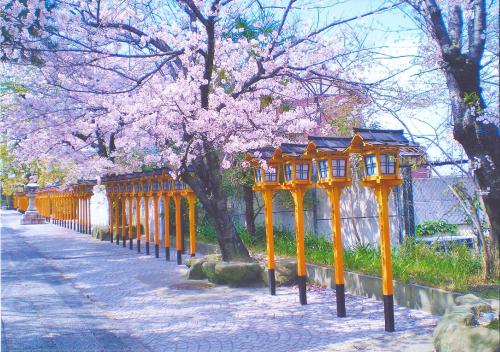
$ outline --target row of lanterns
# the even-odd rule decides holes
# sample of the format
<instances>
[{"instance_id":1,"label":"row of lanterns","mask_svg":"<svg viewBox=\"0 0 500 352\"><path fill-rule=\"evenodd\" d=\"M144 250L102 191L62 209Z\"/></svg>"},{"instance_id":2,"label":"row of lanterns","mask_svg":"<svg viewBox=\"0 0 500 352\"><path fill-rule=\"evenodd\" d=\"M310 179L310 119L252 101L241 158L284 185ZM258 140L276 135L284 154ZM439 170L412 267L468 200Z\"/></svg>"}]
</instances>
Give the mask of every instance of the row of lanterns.
<instances>
[{"instance_id":1,"label":"row of lanterns","mask_svg":"<svg viewBox=\"0 0 500 352\"><path fill-rule=\"evenodd\" d=\"M136 237L137 251L141 251L140 211L136 210L136 234L132 233L133 216L132 212L134 200L136 205L136 209L140 209L141 199L144 199L145 218L149 220L150 208L150 198L153 203L153 216L154 220L153 241L155 248L155 256L159 257L160 234L159 223L159 198L163 197L164 211L164 244L166 260L170 260L170 243L169 212L170 198L174 200L175 211L177 263L182 264L181 200L183 196L187 199L189 208L189 224L190 252L193 257L196 251L195 228L195 202L196 198L194 193L187 184L179 179L173 179L165 169L159 169L146 173L136 173L125 175L103 177L102 182L106 187L109 206L109 214L111 234L110 241L116 240L118 246L121 236L123 248L128 238L130 249L133 249L133 238ZM144 225L145 244L146 254L150 252L150 237L149 221L147 220ZM128 201L128 234L127 227L126 204ZM120 218L119 207L122 213ZM116 228L116 235L113 234Z\"/></svg>"},{"instance_id":2,"label":"row of lanterns","mask_svg":"<svg viewBox=\"0 0 500 352\"><path fill-rule=\"evenodd\" d=\"M37 189L35 195L35 205L38 213L48 221L61 226L69 228L82 233L91 233L91 226L90 199L93 193L93 187L96 182L83 181L78 183L64 188L56 187L47 187ZM14 206L18 211L25 212L27 209L27 195L23 192L17 192L14 198Z\"/></svg>"},{"instance_id":3,"label":"row of lanterns","mask_svg":"<svg viewBox=\"0 0 500 352\"><path fill-rule=\"evenodd\" d=\"M272 206L273 191L286 190L291 192L295 206L295 219L299 297L301 304L307 304L306 289L306 269L304 239L303 200L305 192L310 188L317 187L325 189L331 204L331 220L336 290L337 314L340 318L346 316L340 205L341 194L344 188L352 185L350 170L350 153L361 153L364 176L361 184L374 190L378 202L384 306L385 331L394 331L394 313L388 205L391 188L403 183L399 171L402 150L408 155L416 155L420 152L417 146L411 146L401 130L355 129L353 138L337 137L317 137L309 136L309 144L283 144L277 148L264 148L250 151L246 156L254 168L255 190L261 192L264 201L265 213L267 249L267 263L271 295L276 293ZM313 184L313 161L316 169L316 182Z\"/></svg>"}]
</instances>

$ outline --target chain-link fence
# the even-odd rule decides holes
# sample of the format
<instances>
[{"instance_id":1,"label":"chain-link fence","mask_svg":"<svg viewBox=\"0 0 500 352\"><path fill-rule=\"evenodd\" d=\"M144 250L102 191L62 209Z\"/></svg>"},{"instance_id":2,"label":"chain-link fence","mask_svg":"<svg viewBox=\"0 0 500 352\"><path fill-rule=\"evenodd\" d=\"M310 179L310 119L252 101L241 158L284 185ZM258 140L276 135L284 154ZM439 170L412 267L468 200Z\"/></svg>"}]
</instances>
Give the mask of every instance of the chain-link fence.
<instances>
[{"instance_id":1,"label":"chain-link fence","mask_svg":"<svg viewBox=\"0 0 500 352\"><path fill-rule=\"evenodd\" d=\"M460 232L470 234L471 230L466 221L466 214L458 200L448 187L460 182L470 189L470 184L465 177L445 177L413 178L411 168L402 168L403 184L393 188L389 208L391 239L391 243L400 243L408 236L415 236L416 226L426 221L445 221L449 223L459 225ZM358 244L377 244L379 240L379 233L378 210L376 200L372 190L360 186L359 181L355 179L352 187L347 187L343 192L341 204L342 226L342 232L345 246L352 246ZM306 232L318 236L331 237L331 212L327 194L321 189L314 189L309 192L306 200L304 218ZM294 209L291 203L283 202L279 197L275 197L273 204L273 218L274 226L294 232ZM245 205L241 199L233 198L230 203L234 221L238 225L245 226ZM253 208L260 212L256 218L256 224L263 224L263 216L260 206L262 202L257 193Z\"/></svg>"}]
</instances>

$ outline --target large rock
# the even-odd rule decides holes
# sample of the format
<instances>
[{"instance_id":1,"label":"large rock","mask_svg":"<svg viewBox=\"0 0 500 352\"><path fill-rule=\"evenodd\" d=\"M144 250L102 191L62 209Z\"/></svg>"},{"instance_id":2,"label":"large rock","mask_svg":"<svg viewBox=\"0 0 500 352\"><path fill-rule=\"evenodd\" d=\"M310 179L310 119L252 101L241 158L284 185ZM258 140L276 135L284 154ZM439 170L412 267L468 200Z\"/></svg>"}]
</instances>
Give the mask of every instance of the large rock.
<instances>
[{"instance_id":1,"label":"large rock","mask_svg":"<svg viewBox=\"0 0 500 352\"><path fill-rule=\"evenodd\" d=\"M190 258L186 263L186 264L190 269L188 273L188 279L191 280L198 280L205 279L206 277L202 267L203 263L207 262L208 258L202 258L198 259Z\"/></svg>"},{"instance_id":2,"label":"large rock","mask_svg":"<svg viewBox=\"0 0 500 352\"><path fill-rule=\"evenodd\" d=\"M209 277L209 281L216 283L228 284L228 285L237 287L259 285L257 284L262 284L262 269L260 265L256 263L238 262L229 263L223 262L218 262L214 268L214 282Z\"/></svg>"},{"instance_id":3,"label":"large rock","mask_svg":"<svg viewBox=\"0 0 500 352\"><path fill-rule=\"evenodd\" d=\"M296 261L290 260L282 260L277 263L275 270L275 274L276 280L277 285L290 286L296 284L298 276L297 271L297 265Z\"/></svg>"},{"instance_id":4,"label":"large rock","mask_svg":"<svg viewBox=\"0 0 500 352\"><path fill-rule=\"evenodd\" d=\"M218 282L215 276L215 267L217 263L218 262L211 260L209 260L202 263L202 270L205 276L210 282L217 283L221 283L223 282Z\"/></svg>"},{"instance_id":5,"label":"large rock","mask_svg":"<svg viewBox=\"0 0 500 352\"><path fill-rule=\"evenodd\" d=\"M276 284L279 286L291 286L297 283L297 265L296 261L292 260L281 260L276 262L275 269L275 274ZM262 278L265 284L269 286L267 269L266 268L262 274Z\"/></svg>"},{"instance_id":6,"label":"large rock","mask_svg":"<svg viewBox=\"0 0 500 352\"><path fill-rule=\"evenodd\" d=\"M109 240L111 235L109 230L109 226L95 225L92 228L92 236L97 239L99 239L103 241L105 241Z\"/></svg>"},{"instance_id":7,"label":"large rock","mask_svg":"<svg viewBox=\"0 0 500 352\"><path fill-rule=\"evenodd\" d=\"M185 262L189 268L188 279L195 280L207 279L211 282L217 284L226 284L231 286L238 287L261 285L263 284L262 275L263 269L258 263L238 262L224 262L220 260L220 256L216 255L212 255L201 258L193 258Z\"/></svg>"},{"instance_id":8,"label":"large rock","mask_svg":"<svg viewBox=\"0 0 500 352\"><path fill-rule=\"evenodd\" d=\"M479 324L479 322L484 314L491 314L492 310L491 306L485 301L473 295L467 295L456 298L457 305L449 308L436 328L434 335L434 345L437 352L496 352L500 351L500 339L498 330L488 328ZM498 317L498 311L494 315Z\"/></svg>"}]
</instances>

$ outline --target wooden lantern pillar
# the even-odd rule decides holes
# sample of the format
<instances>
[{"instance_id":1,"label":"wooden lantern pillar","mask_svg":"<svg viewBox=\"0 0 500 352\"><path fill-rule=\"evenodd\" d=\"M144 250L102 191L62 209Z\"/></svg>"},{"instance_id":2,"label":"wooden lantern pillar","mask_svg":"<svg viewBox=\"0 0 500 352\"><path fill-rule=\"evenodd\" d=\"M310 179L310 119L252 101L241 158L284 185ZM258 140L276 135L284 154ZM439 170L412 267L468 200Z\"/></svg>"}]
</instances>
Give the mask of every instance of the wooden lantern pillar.
<instances>
[{"instance_id":1,"label":"wooden lantern pillar","mask_svg":"<svg viewBox=\"0 0 500 352\"><path fill-rule=\"evenodd\" d=\"M316 162L317 180L316 185L325 190L328 195L331 208L331 221L333 252L334 256L335 287L337 311L337 317L346 317L345 296L345 284L343 262L343 244L341 232L341 219L340 204L342 192L345 187L353 185L350 175L349 154L346 150L350 143L351 138L331 137L309 137L310 142L307 148L307 154L313 156Z\"/></svg>"},{"instance_id":2,"label":"wooden lantern pillar","mask_svg":"<svg viewBox=\"0 0 500 352\"><path fill-rule=\"evenodd\" d=\"M152 179L152 191L154 219L154 235L153 237L155 249L155 257L159 259L159 243L160 245L159 238L159 199L161 188L160 190L160 185L159 180L157 175L154 175Z\"/></svg>"},{"instance_id":3,"label":"wooden lantern pillar","mask_svg":"<svg viewBox=\"0 0 500 352\"><path fill-rule=\"evenodd\" d=\"M136 236L137 252L140 253L141 251L141 204L142 192L143 184L141 180L137 180L135 183L134 187L134 191L136 206Z\"/></svg>"},{"instance_id":4,"label":"wooden lantern pillar","mask_svg":"<svg viewBox=\"0 0 500 352\"><path fill-rule=\"evenodd\" d=\"M173 193L173 181L168 173L164 172L161 179L161 184L163 200L164 210L164 241L165 257L166 261L170 261L170 246L171 248L170 239L170 199Z\"/></svg>"},{"instance_id":5,"label":"wooden lantern pillar","mask_svg":"<svg viewBox=\"0 0 500 352\"><path fill-rule=\"evenodd\" d=\"M129 176L127 184L127 191L128 213L128 233L129 249L133 251L133 200L134 196L133 189L133 181Z\"/></svg>"},{"instance_id":6,"label":"wooden lantern pillar","mask_svg":"<svg viewBox=\"0 0 500 352\"><path fill-rule=\"evenodd\" d=\"M151 182L148 176L144 176L146 177L143 177L143 192L144 196L145 214L145 234L146 250L146 254L149 255L150 253L150 231L149 227L150 223L149 202L149 200L151 196Z\"/></svg>"},{"instance_id":7,"label":"wooden lantern pillar","mask_svg":"<svg viewBox=\"0 0 500 352\"><path fill-rule=\"evenodd\" d=\"M106 183L105 186L106 190L106 194L108 202L108 216L109 220L108 229L108 233L110 237L110 243L113 243L113 223L114 219L113 212L113 197L112 193L113 189L112 185L110 183Z\"/></svg>"},{"instance_id":8,"label":"wooden lantern pillar","mask_svg":"<svg viewBox=\"0 0 500 352\"><path fill-rule=\"evenodd\" d=\"M183 249L182 232L181 210L182 200L182 192L188 187L185 183L178 179L172 181L173 185L173 198L175 206L175 211L176 245L176 254L177 264L180 265L182 264L182 253Z\"/></svg>"},{"instance_id":9,"label":"wooden lantern pillar","mask_svg":"<svg viewBox=\"0 0 500 352\"><path fill-rule=\"evenodd\" d=\"M303 154L307 145L293 144L283 144L276 150L277 156L281 154L284 176L284 188L290 191L294 200L295 212L296 252L297 250L297 268L300 304L304 305L307 304L306 288L307 278L306 268L305 249L303 209L303 199L308 189L313 187L312 182L312 158Z\"/></svg>"},{"instance_id":10,"label":"wooden lantern pillar","mask_svg":"<svg viewBox=\"0 0 500 352\"><path fill-rule=\"evenodd\" d=\"M274 148L261 148L255 152L259 152L262 159L266 160L265 168L259 161L255 160L252 154L247 154L246 160L250 162L254 170L254 191L259 191L262 196L264 204L264 212L266 236L266 248L269 291L271 295L276 295L275 263L273 223L273 206L272 202L273 196L273 191L282 189L280 181L280 159L274 157Z\"/></svg>"},{"instance_id":11,"label":"wooden lantern pillar","mask_svg":"<svg viewBox=\"0 0 500 352\"><path fill-rule=\"evenodd\" d=\"M390 228L388 205L389 201L389 197L392 187L402 184L403 180L399 174L399 151L401 147L407 146L409 142L404 138L402 130L382 130L354 129L355 134L349 148L353 152L362 153L364 176L361 184L366 187L373 189L377 200L379 217L380 243L382 271L382 280L385 326L387 332L395 332L393 289L393 281L391 257Z\"/></svg>"}]
</instances>

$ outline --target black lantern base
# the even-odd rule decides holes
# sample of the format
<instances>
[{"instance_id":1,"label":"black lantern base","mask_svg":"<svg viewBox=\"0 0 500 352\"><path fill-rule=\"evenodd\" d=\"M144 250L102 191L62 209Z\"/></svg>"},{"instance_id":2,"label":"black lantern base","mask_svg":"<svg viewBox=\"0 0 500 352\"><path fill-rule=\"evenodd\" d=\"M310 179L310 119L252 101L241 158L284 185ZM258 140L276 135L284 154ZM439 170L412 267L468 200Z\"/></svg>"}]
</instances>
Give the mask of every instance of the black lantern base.
<instances>
[{"instance_id":1,"label":"black lantern base","mask_svg":"<svg viewBox=\"0 0 500 352\"><path fill-rule=\"evenodd\" d=\"M337 316L340 317L346 317L345 296L345 288L344 284L336 284L336 290L335 288L336 294L337 312Z\"/></svg>"},{"instance_id":2,"label":"black lantern base","mask_svg":"<svg viewBox=\"0 0 500 352\"><path fill-rule=\"evenodd\" d=\"M165 247L165 255L166 261L170 261L170 247Z\"/></svg>"},{"instance_id":3,"label":"black lantern base","mask_svg":"<svg viewBox=\"0 0 500 352\"><path fill-rule=\"evenodd\" d=\"M275 269L268 269L268 274L269 290L271 295L276 295L276 286L275 273Z\"/></svg>"},{"instance_id":4,"label":"black lantern base","mask_svg":"<svg viewBox=\"0 0 500 352\"><path fill-rule=\"evenodd\" d=\"M298 277L299 297L301 306L302 305L306 305L307 303L306 288L306 284L307 278L304 274L304 276L298 276Z\"/></svg>"},{"instance_id":5,"label":"black lantern base","mask_svg":"<svg viewBox=\"0 0 500 352\"><path fill-rule=\"evenodd\" d=\"M132 250L133 250L133 238L129 238L129 249Z\"/></svg>"},{"instance_id":6,"label":"black lantern base","mask_svg":"<svg viewBox=\"0 0 500 352\"><path fill-rule=\"evenodd\" d=\"M120 236L117 232L116 241L116 245L119 245L119 240Z\"/></svg>"},{"instance_id":7,"label":"black lantern base","mask_svg":"<svg viewBox=\"0 0 500 352\"><path fill-rule=\"evenodd\" d=\"M149 255L150 253L150 242L147 241L146 244L146 254Z\"/></svg>"},{"instance_id":8,"label":"black lantern base","mask_svg":"<svg viewBox=\"0 0 500 352\"><path fill-rule=\"evenodd\" d=\"M177 250L177 265L181 265L182 263L182 252L181 250Z\"/></svg>"},{"instance_id":9,"label":"black lantern base","mask_svg":"<svg viewBox=\"0 0 500 352\"><path fill-rule=\"evenodd\" d=\"M122 245L124 249L126 246L126 238L124 235L122 239Z\"/></svg>"},{"instance_id":10,"label":"black lantern base","mask_svg":"<svg viewBox=\"0 0 500 352\"><path fill-rule=\"evenodd\" d=\"M139 239L137 239L137 252L140 253L141 253L141 240Z\"/></svg>"},{"instance_id":11,"label":"black lantern base","mask_svg":"<svg viewBox=\"0 0 500 352\"><path fill-rule=\"evenodd\" d=\"M159 244L155 244L155 257L158 258L159 258Z\"/></svg>"},{"instance_id":12,"label":"black lantern base","mask_svg":"<svg viewBox=\"0 0 500 352\"><path fill-rule=\"evenodd\" d=\"M383 296L384 308L385 330L387 332L394 332L395 330L394 308L394 306L393 295L385 295Z\"/></svg>"}]
</instances>

